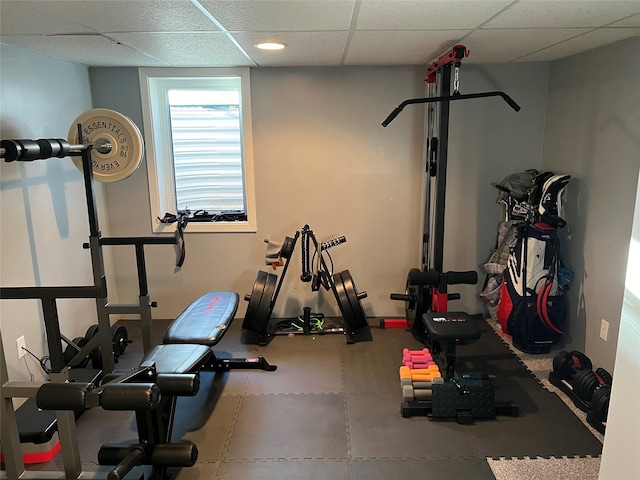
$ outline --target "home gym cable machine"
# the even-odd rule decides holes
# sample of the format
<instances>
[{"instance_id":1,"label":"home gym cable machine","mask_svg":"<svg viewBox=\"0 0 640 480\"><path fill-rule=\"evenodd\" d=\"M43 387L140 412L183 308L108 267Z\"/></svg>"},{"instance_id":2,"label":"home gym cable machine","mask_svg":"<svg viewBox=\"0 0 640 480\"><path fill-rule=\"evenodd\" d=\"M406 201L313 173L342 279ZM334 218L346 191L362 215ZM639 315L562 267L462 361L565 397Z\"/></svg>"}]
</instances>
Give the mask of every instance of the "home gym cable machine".
<instances>
[{"instance_id":1,"label":"home gym cable machine","mask_svg":"<svg viewBox=\"0 0 640 480\"><path fill-rule=\"evenodd\" d=\"M450 106L451 101L492 97L501 97L514 111L519 111L520 107L510 96L501 91L495 91L465 94L460 93L460 84L459 73L462 60L470 54L464 45L457 45L427 68L427 98L406 99L394 109L380 125L387 127L407 105L428 103L427 118L427 150L425 172L425 186L421 268L411 268L407 277L405 294L391 294L391 299L405 301L406 321L412 329L426 311L446 312L448 300L458 299L461 295L447 292L447 285L477 283L477 275L476 271L458 272L443 272L444 231Z\"/></svg>"},{"instance_id":2,"label":"home gym cable machine","mask_svg":"<svg viewBox=\"0 0 640 480\"><path fill-rule=\"evenodd\" d=\"M475 419L493 418L497 415L518 415L518 408L510 402L499 402L495 400L492 377L481 374L458 374L457 369L456 346L470 343L480 338L481 330L466 312L448 312L448 301L461 298L459 294L448 292L448 285L477 283L477 271L443 271L444 232L447 161L449 134L449 107L451 101L492 97L501 97L514 111L520 111L520 106L503 91L495 91L467 94L460 93L459 73L462 60L470 54L464 45L457 45L427 68L427 97L405 100L395 108L381 124L385 128L407 105L427 103L427 147L425 193L425 205L422 242L422 266L408 271L405 294L391 294L390 299L405 301L406 320L390 326L408 326L416 338L427 346L435 358L439 358L446 382L432 386L432 398L425 400L404 401L401 406L402 417L424 415L434 418L454 418L460 423L470 423Z\"/></svg>"},{"instance_id":3,"label":"home gym cable machine","mask_svg":"<svg viewBox=\"0 0 640 480\"><path fill-rule=\"evenodd\" d=\"M69 139L1 140L0 155L6 162L44 160L51 158L71 157L75 165L82 171L89 224L89 242L82 246L90 251L93 285L83 286L0 287L0 299L34 299L40 301L43 314L51 371L50 376L51 382L64 384L75 381L95 381L102 375L113 371L114 363L109 315L134 313L140 317L144 352L151 348L151 308L157 305L149 300L144 253L144 245L175 244L177 251L176 267L180 267L184 258L183 223L179 223L174 237L101 237L93 185L93 178L105 182L118 181L128 177L137 169L143 159L143 139L136 125L124 115L109 109L93 109L77 117L69 132ZM20 440L12 398L34 398L42 384L35 382L9 382L4 350L0 350L0 369L2 389L0 412L2 419L2 444L7 476L11 478L39 478L26 475L20 447ZM104 261L102 247L107 245L131 245L135 247L139 286L138 304L112 304L108 302ZM57 299L94 298L96 303L99 330L77 352L69 362L64 356L57 306ZM82 472L78 450L74 411L61 409L56 412L58 433L62 448L65 478L78 478ZM103 370L91 378L77 377L80 370L75 368L97 347L100 351Z\"/></svg>"}]
</instances>

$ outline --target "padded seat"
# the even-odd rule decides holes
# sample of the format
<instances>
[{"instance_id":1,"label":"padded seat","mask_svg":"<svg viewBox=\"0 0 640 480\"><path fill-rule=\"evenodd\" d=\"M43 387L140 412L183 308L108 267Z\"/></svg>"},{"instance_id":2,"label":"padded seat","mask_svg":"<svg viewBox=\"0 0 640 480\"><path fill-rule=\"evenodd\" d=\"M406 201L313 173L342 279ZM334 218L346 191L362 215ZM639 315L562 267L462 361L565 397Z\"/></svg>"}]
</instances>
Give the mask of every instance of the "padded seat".
<instances>
[{"instance_id":1,"label":"padded seat","mask_svg":"<svg viewBox=\"0 0 640 480\"><path fill-rule=\"evenodd\" d=\"M213 346L220 340L233 320L238 307L239 297L236 292L208 292L200 297L188 306L171 324L165 333L163 339L163 344L193 344Z\"/></svg>"},{"instance_id":2,"label":"padded seat","mask_svg":"<svg viewBox=\"0 0 640 480\"><path fill-rule=\"evenodd\" d=\"M179 344L171 344L167 345L159 345L150 350L143 358L143 362L155 362L156 371L160 374L178 374L191 373L200 370L201 365L212 355L212 350L207 345Z\"/></svg>"},{"instance_id":3,"label":"padded seat","mask_svg":"<svg viewBox=\"0 0 640 480\"><path fill-rule=\"evenodd\" d=\"M468 314L464 312L430 312L424 314L422 319L425 327L430 337L434 340L446 341L467 340L475 340L479 339L481 335L481 331L476 322L471 320Z\"/></svg>"}]
</instances>

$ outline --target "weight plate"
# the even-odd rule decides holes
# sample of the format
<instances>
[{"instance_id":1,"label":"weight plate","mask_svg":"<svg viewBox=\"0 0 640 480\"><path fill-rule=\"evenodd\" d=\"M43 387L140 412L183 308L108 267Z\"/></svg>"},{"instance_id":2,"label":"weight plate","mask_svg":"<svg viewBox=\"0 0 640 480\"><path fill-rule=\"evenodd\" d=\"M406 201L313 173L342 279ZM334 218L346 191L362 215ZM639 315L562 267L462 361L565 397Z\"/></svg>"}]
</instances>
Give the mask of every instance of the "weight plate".
<instances>
[{"instance_id":1,"label":"weight plate","mask_svg":"<svg viewBox=\"0 0 640 480\"><path fill-rule=\"evenodd\" d=\"M333 290L345 324L345 329L352 331L354 330L355 320L353 311L347 296L346 290L342 278L341 274L340 272L333 275Z\"/></svg>"},{"instance_id":2,"label":"weight plate","mask_svg":"<svg viewBox=\"0 0 640 480\"><path fill-rule=\"evenodd\" d=\"M94 324L89 327L85 334L85 338L88 340L89 340L98 333L99 327L97 324Z\"/></svg>"},{"instance_id":3,"label":"weight plate","mask_svg":"<svg viewBox=\"0 0 640 480\"><path fill-rule=\"evenodd\" d=\"M102 108L97 108L85 112L78 116L69 129L68 142L73 145L82 144L93 145L91 152L91 159L94 178L102 182L114 182L122 180L128 177L136 171L140 165L144 154L144 145L142 135L134 122L124 115L116 111ZM73 156L73 161L77 168L82 171L82 157ZM103 150L99 147L105 142L110 143L111 149ZM78 124L82 124L82 141L78 136Z\"/></svg>"},{"instance_id":4,"label":"weight plate","mask_svg":"<svg viewBox=\"0 0 640 480\"><path fill-rule=\"evenodd\" d=\"M359 293L348 269L340 273L342 279L346 294L354 316L354 320L353 329L355 330L368 326L367 318L360 301L360 297L366 298L366 292Z\"/></svg>"},{"instance_id":5,"label":"weight plate","mask_svg":"<svg viewBox=\"0 0 640 480\"><path fill-rule=\"evenodd\" d=\"M277 275L269 273L266 278L264 291L262 297L256 317L256 324L260 327L260 331L266 332L268 329L269 321L272 313L274 302L274 294L277 283Z\"/></svg>"},{"instance_id":6,"label":"weight plate","mask_svg":"<svg viewBox=\"0 0 640 480\"><path fill-rule=\"evenodd\" d=\"M591 402L591 410L594 417L598 420L602 422L606 422L607 420L611 389L610 385L603 385L597 389L593 395Z\"/></svg>"},{"instance_id":7,"label":"weight plate","mask_svg":"<svg viewBox=\"0 0 640 480\"><path fill-rule=\"evenodd\" d=\"M416 319L421 319L422 315L426 311L424 302L425 288L420 284L414 284L413 281L421 272L418 268L412 268L408 273L405 292L407 296L407 300L405 302L405 313L407 322L409 327L413 327Z\"/></svg>"},{"instance_id":8,"label":"weight plate","mask_svg":"<svg viewBox=\"0 0 640 480\"><path fill-rule=\"evenodd\" d=\"M592 370L583 370L575 374L572 384L573 384L574 393L582 400L586 402L590 402L594 392L599 383L596 374Z\"/></svg>"},{"instance_id":9,"label":"weight plate","mask_svg":"<svg viewBox=\"0 0 640 480\"><path fill-rule=\"evenodd\" d=\"M111 327L111 332L113 348L113 353L115 357L122 355L126 349L128 344L128 332L124 326L117 326L115 325Z\"/></svg>"},{"instance_id":10,"label":"weight plate","mask_svg":"<svg viewBox=\"0 0 640 480\"><path fill-rule=\"evenodd\" d=\"M263 271L259 271L253 286L251 294L243 322L242 328L251 331L258 332L256 322L255 322L265 288L266 282L268 277L268 273Z\"/></svg>"},{"instance_id":11,"label":"weight plate","mask_svg":"<svg viewBox=\"0 0 640 480\"><path fill-rule=\"evenodd\" d=\"M69 365L73 359L79 351L72 346L68 345L63 352L63 356L65 365ZM82 349L88 341L85 337L77 337L72 340L72 343L75 344L78 348ZM80 368L84 368L88 362L88 358L84 358L77 366Z\"/></svg>"},{"instance_id":12,"label":"weight plate","mask_svg":"<svg viewBox=\"0 0 640 480\"><path fill-rule=\"evenodd\" d=\"M570 380L575 373L573 366L573 357L569 352L565 351L560 351L554 356L553 363L553 370L555 374L559 379L564 380Z\"/></svg>"},{"instance_id":13,"label":"weight plate","mask_svg":"<svg viewBox=\"0 0 640 480\"><path fill-rule=\"evenodd\" d=\"M595 370L596 375L597 375L603 380L605 384L611 386L612 384L612 376L608 371L601 367L600 367Z\"/></svg>"}]
</instances>

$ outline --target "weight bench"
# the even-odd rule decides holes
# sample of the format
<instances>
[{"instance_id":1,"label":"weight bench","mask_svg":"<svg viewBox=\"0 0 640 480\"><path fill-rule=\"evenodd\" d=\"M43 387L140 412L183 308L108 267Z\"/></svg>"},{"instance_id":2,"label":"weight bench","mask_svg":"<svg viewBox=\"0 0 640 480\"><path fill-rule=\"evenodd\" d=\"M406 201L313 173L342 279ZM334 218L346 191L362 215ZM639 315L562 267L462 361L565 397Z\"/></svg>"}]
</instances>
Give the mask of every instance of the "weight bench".
<instances>
[{"instance_id":1,"label":"weight bench","mask_svg":"<svg viewBox=\"0 0 640 480\"><path fill-rule=\"evenodd\" d=\"M427 343L434 359L444 357L444 365L439 366L444 369L444 383L432 385L432 395L429 401L402 402L401 411L403 417L421 415L439 419L453 419L462 424L470 424L475 419L492 419L499 415L518 416L518 407L509 402L496 402L493 381L494 376L478 374L463 374L461 379L456 377L455 372L457 361L456 350L458 345L467 344L480 339L481 331L477 324L465 312L429 312L422 315L422 322L425 328Z\"/></svg>"},{"instance_id":2,"label":"weight bench","mask_svg":"<svg viewBox=\"0 0 640 480\"><path fill-rule=\"evenodd\" d=\"M233 320L238 307L239 297L236 292L208 292L197 299L183 311L167 329L162 340L162 344L154 347L145 354L142 362L153 362L158 373L163 374L172 374L193 373L201 371L211 371L220 372L232 369L260 369L273 372L278 366L271 365L261 356L253 358L219 358L212 349L222 338Z\"/></svg>"},{"instance_id":3,"label":"weight bench","mask_svg":"<svg viewBox=\"0 0 640 480\"><path fill-rule=\"evenodd\" d=\"M262 369L271 372L278 367L269 364L263 357L235 359L219 358L212 349L223 337L234 318L240 297L234 292L208 292L197 299L183 311L167 329L160 344L146 353L140 366L128 372L113 372L105 376L100 387L90 382L78 383L50 383L40 387L36 400L40 408L51 410L80 410L99 406L106 410L135 410L138 435L138 443L112 443L102 445L98 453L98 464L115 466L107 478L121 478L136 466L151 465L158 474L157 478L163 478L169 468L194 466L198 453L196 445L188 441L172 442L172 429L178 396L195 396L199 389L201 371L227 371L234 368Z\"/></svg>"}]
</instances>

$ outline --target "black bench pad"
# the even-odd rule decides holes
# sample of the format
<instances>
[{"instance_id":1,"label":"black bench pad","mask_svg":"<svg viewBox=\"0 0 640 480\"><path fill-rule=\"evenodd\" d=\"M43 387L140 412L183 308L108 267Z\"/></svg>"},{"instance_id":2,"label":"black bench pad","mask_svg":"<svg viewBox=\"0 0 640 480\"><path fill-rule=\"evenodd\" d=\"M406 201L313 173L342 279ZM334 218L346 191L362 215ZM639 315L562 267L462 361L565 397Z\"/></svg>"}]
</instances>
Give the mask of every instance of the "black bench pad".
<instances>
[{"instance_id":1,"label":"black bench pad","mask_svg":"<svg viewBox=\"0 0 640 480\"><path fill-rule=\"evenodd\" d=\"M471 320L468 314L463 312L428 312L423 315L423 322L431 339L448 341L449 340L475 340L481 337L481 331L475 321Z\"/></svg>"},{"instance_id":2,"label":"black bench pad","mask_svg":"<svg viewBox=\"0 0 640 480\"><path fill-rule=\"evenodd\" d=\"M215 345L222 337L231 323L238 308L239 298L238 294L234 292L208 292L200 297L188 306L172 323L164 334L163 344L195 344L211 346Z\"/></svg>"},{"instance_id":3,"label":"black bench pad","mask_svg":"<svg viewBox=\"0 0 640 480\"><path fill-rule=\"evenodd\" d=\"M191 373L200 370L202 364L212 352L210 348L204 345L182 344L170 344L166 345L159 345L151 349L144 357L143 362L155 362L156 371L160 374L178 374Z\"/></svg>"}]
</instances>

